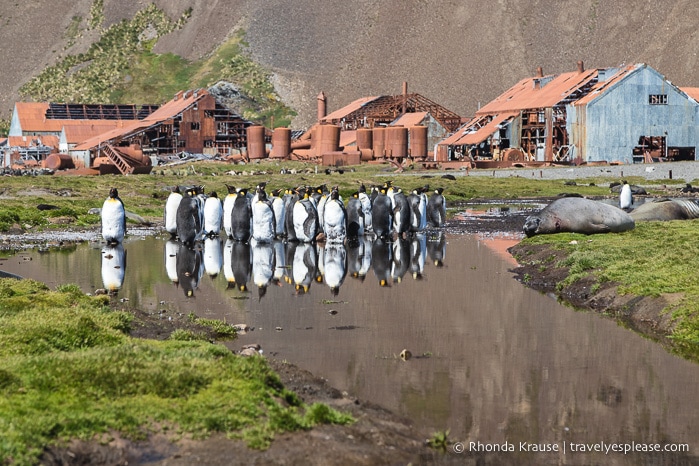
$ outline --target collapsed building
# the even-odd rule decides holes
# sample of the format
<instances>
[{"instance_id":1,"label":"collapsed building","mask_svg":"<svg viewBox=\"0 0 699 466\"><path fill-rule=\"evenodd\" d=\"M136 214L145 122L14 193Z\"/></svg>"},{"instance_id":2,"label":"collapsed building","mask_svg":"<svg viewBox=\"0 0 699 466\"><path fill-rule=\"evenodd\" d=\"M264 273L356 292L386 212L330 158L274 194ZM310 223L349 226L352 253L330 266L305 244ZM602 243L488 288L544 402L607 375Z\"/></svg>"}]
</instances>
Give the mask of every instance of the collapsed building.
<instances>
[{"instance_id":1,"label":"collapsed building","mask_svg":"<svg viewBox=\"0 0 699 466\"><path fill-rule=\"evenodd\" d=\"M582 62L578 62L577 71L545 76L540 68L536 76L523 79L499 96L478 110L472 119L439 144L434 156L437 162L465 161L479 167L506 166L519 163L629 163L662 160L694 160L699 142L699 106L690 89L678 88L645 63L602 69L585 69Z\"/></svg>"}]
</instances>

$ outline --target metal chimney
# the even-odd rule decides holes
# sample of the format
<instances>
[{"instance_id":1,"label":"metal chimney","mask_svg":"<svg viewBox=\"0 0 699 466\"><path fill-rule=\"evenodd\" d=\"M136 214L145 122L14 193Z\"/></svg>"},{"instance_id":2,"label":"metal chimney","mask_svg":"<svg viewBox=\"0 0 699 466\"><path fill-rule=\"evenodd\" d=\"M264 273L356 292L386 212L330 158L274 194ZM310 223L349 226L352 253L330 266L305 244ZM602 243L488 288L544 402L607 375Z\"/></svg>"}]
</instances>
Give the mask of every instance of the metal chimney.
<instances>
[{"instance_id":1,"label":"metal chimney","mask_svg":"<svg viewBox=\"0 0 699 466\"><path fill-rule=\"evenodd\" d=\"M402 84L402 115L406 114L407 108L407 102L408 84L405 80Z\"/></svg>"},{"instance_id":2,"label":"metal chimney","mask_svg":"<svg viewBox=\"0 0 699 466\"><path fill-rule=\"evenodd\" d=\"M585 71L584 64L582 60L579 60L577 63L577 70L579 73L583 73Z\"/></svg>"},{"instance_id":3,"label":"metal chimney","mask_svg":"<svg viewBox=\"0 0 699 466\"><path fill-rule=\"evenodd\" d=\"M538 68L537 66L536 73L537 71L536 77L538 77L540 78L544 76L543 71L543 69L540 65Z\"/></svg>"},{"instance_id":4,"label":"metal chimney","mask_svg":"<svg viewBox=\"0 0 699 466\"><path fill-rule=\"evenodd\" d=\"M322 90L317 97L317 117L319 121L323 119L327 114L327 100L325 95Z\"/></svg>"}]
</instances>

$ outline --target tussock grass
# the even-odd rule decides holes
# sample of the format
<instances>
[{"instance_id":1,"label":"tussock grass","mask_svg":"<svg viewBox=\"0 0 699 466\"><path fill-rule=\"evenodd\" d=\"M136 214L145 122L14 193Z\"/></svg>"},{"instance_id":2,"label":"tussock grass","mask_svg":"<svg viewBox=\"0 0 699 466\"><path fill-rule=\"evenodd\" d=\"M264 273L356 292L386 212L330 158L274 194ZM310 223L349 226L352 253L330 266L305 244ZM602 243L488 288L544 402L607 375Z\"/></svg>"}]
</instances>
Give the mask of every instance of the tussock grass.
<instances>
[{"instance_id":1,"label":"tussock grass","mask_svg":"<svg viewBox=\"0 0 699 466\"><path fill-rule=\"evenodd\" d=\"M175 436L189 435L199 439L217 431L243 440L255 448L266 448L276 433L310 428L319 423L349 423L352 419L323 405L305 406L295 394L287 390L262 357L241 358L222 346L200 341L169 340L165 341L136 340L127 335L131 316L127 313L110 311L104 298L86 296L74 285L63 286L53 291L37 281L0 279L0 463L35 464L45 445L76 438L88 440L111 431L118 431L129 438L142 439L153 431L168 431Z\"/></svg>"}]
</instances>

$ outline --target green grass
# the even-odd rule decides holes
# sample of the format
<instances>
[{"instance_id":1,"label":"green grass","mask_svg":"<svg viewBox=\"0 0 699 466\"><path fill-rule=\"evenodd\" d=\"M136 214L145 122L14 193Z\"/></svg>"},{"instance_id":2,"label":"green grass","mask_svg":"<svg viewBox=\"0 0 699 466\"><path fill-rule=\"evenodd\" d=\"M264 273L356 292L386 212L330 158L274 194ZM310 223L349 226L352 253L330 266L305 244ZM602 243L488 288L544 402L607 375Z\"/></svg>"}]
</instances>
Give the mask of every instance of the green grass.
<instances>
[{"instance_id":1,"label":"green grass","mask_svg":"<svg viewBox=\"0 0 699 466\"><path fill-rule=\"evenodd\" d=\"M233 438L243 439L253 448L266 448L276 433L310 428L319 423L349 423L352 419L323 405L305 406L294 393L284 388L279 378L261 357L242 358L222 346L200 341L169 340L160 342L130 338L127 334L131 320L130 313L110 311L105 297L88 297L72 284L53 290L36 281L0 279L0 464L35 464L45 445L62 443L74 438L89 440L114 431L133 439L144 439L150 433L159 431L172 434L174 439L184 434L200 439L214 432L222 432Z\"/></svg>"}]
</instances>

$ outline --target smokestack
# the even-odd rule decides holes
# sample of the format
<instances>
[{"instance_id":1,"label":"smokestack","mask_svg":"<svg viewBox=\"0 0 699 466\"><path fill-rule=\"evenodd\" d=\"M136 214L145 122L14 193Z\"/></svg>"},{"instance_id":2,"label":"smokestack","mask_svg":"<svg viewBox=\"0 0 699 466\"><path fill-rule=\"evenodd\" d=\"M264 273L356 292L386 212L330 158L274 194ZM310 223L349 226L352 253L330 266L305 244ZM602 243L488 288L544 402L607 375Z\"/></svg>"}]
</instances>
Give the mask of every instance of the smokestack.
<instances>
[{"instance_id":1,"label":"smokestack","mask_svg":"<svg viewBox=\"0 0 699 466\"><path fill-rule=\"evenodd\" d=\"M405 80L402 84L402 94L403 98L402 105L402 112L403 116L406 112L407 108L407 102L408 84Z\"/></svg>"},{"instance_id":2,"label":"smokestack","mask_svg":"<svg viewBox=\"0 0 699 466\"><path fill-rule=\"evenodd\" d=\"M319 121L323 119L327 114L327 100L325 95L322 90L317 97L317 117Z\"/></svg>"},{"instance_id":3,"label":"smokestack","mask_svg":"<svg viewBox=\"0 0 699 466\"><path fill-rule=\"evenodd\" d=\"M543 69L540 65L538 68L537 66L536 73L537 71L536 77L542 78L544 76L543 71Z\"/></svg>"},{"instance_id":4,"label":"smokestack","mask_svg":"<svg viewBox=\"0 0 699 466\"><path fill-rule=\"evenodd\" d=\"M579 60L577 63L577 69L579 73L583 73L585 71L584 64L582 60Z\"/></svg>"}]
</instances>

